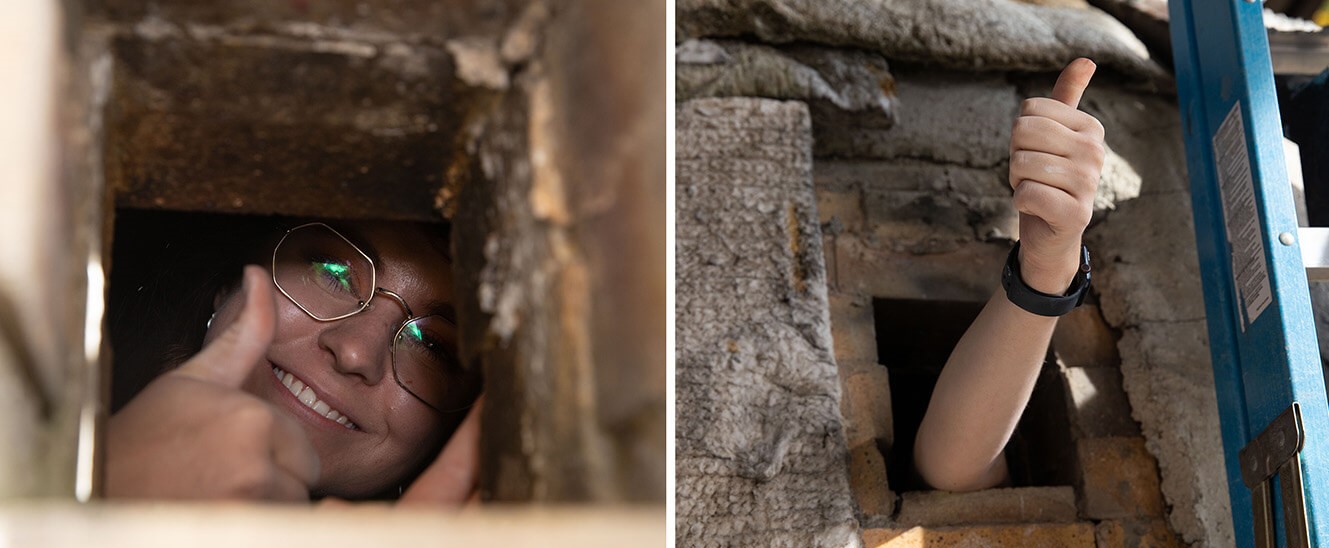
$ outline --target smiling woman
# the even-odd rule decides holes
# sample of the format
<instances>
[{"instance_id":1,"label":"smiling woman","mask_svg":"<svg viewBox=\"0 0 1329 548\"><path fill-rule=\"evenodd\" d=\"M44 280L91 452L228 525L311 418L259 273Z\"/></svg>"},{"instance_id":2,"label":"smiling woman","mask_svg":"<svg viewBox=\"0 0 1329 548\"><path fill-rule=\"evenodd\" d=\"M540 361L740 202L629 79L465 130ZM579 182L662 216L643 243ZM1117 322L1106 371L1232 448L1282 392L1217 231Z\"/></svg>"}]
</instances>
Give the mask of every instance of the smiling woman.
<instances>
[{"instance_id":1,"label":"smiling woman","mask_svg":"<svg viewBox=\"0 0 1329 548\"><path fill-rule=\"evenodd\" d=\"M149 243L117 255L111 317L116 349L115 405L108 436L107 490L111 497L308 499L326 497L369 499L395 498L435 459L471 409L480 389L480 374L457 360L453 281L444 226L414 223L314 223L272 219L206 219L180 231L181 216L146 215L121 223L122 238ZM447 448L453 453L474 453L474 436L459 436ZM458 501L468 496L469 484L453 493Z\"/></svg>"}]
</instances>

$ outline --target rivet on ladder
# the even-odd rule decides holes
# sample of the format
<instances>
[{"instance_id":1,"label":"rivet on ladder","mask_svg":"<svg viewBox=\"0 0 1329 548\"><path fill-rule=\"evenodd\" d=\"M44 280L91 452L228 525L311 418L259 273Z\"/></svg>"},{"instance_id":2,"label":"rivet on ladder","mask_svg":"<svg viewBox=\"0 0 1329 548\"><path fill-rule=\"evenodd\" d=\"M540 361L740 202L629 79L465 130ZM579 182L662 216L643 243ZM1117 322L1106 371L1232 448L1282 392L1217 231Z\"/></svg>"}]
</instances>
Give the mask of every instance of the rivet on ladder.
<instances>
[{"instance_id":1,"label":"rivet on ladder","mask_svg":"<svg viewBox=\"0 0 1329 548\"><path fill-rule=\"evenodd\" d=\"M1289 246L1293 245L1295 241L1295 237L1289 232L1282 232L1279 236L1279 241L1284 245Z\"/></svg>"}]
</instances>

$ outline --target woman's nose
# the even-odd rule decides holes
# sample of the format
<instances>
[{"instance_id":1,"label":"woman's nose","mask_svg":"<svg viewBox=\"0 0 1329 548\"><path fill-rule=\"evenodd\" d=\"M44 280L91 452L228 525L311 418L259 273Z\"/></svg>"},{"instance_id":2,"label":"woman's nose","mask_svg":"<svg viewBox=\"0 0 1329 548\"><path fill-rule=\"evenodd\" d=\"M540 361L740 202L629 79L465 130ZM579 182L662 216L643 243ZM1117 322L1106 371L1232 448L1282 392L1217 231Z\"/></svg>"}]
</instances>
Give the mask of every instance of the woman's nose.
<instances>
[{"instance_id":1,"label":"woman's nose","mask_svg":"<svg viewBox=\"0 0 1329 548\"><path fill-rule=\"evenodd\" d=\"M329 323L319 335L320 345L328 349L334 356L333 367L338 373L361 377L366 384L375 385L381 382L391 364L391 341L395 334L395 328L404 318L400 310L388 303L382 303L390 306L373 306L353 316Z\"/></svg>"}]
</instances>

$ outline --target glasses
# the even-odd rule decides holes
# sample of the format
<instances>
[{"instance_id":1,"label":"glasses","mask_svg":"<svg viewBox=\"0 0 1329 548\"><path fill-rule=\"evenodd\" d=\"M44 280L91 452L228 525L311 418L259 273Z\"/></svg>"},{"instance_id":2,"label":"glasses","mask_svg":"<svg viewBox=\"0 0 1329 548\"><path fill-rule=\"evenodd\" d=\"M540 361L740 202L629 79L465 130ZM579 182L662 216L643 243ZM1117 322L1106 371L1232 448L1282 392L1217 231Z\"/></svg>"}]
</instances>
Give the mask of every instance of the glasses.
<instances>
[{"instance_id":1,"label":"glasses","mask_svg":"<svg viewBox=\"0 0 1329 548\"><path fill-rule=\"evenodd\" d=\"M392 341L391 360L394 380L399 386L430 407L444 414L468 408L460 364L451 349L455 347L457 329L454 323L438 315L415 316L403 298L394 292L377 286L376 269L373 260L356 245L326 224L314 222L298 226L287 231L273 250L272 277L277 289L310 317L323 323L345 319L368 309L375 296L381 294L397 302L408 316L395 331Z\"/></svg>"}]
</instances>

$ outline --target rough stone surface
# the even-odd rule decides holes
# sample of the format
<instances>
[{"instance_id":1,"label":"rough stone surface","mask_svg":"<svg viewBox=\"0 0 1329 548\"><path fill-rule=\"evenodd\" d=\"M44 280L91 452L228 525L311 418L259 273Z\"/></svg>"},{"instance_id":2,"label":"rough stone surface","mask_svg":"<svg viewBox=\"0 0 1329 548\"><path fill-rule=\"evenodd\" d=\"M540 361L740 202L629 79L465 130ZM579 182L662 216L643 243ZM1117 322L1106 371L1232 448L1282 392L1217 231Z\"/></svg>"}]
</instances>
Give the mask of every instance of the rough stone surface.
<instances>
[{"instance_id":1,"label":"rough stone surface","mask_svg":"<svg viewBox=\"0 0 1329 548\"><path fill-rule=\"evenodd\" d=\"M990 546L1067 547L1093 547L1095 540L1095 527L1091 522L1067 524L1042 524L945 528L926 528L922 527L867 529L862 532L863 546L870 548L921 548L944 546L986 547Z\"/></svg>"},{"instance_id":2,"label":"rough stone surface","mask_svg":"<svg viewBox=\"0 0 1329 548\"><path fill-rule=\"evenodd\" d=\"M977 168L990 168L1002 164L1008 155L1011 125L1020 107L1016 87L999 74L976 74L956 71L897 69L895 81L899 105L896 125L890 129L840 125L816 128L816 153L818 157L851 157L859 159L879 159L910 158Z\"/></svg>"},{"instance_id":3,"label":"rough stone surface","mask_svg":"<svg viewBox=\"0 0 1329 548\"><path fill-rule=\"evenodd\" d=\"M867 443L850 449L850 480L856 502L865 522L870 522L882 519L888 519L893 515L896 505L896 495L889 487L885 460L875 443Z\"/></svg>"},{"instance_id":4,"label":"rough stone surface","mask_svg":"<svg viewBox=\"0 0 1329 548\"><path fill-rule=\"evenodd\" d=\"M982 301L990 295L1010 240L1018 237L1006 177L1009 128L1022 98L1047 94L1065 59L1046 63L1009 72L960 71L953 68L1007 68L990 62L992 52L1014 51L1032 40L999 35L1030 20L1009 14L1097 13L1073 7L1045 7L992 2L992 13L1005 13L1003 23L989 24L962 2L933 1L840 3L812 6L793 1L746 0L739 3L693 0L680 4L680 37L741 36L775 43L808 42L879 51L891 60L900 102L896 125L888 130L818 123L814 127L817 161L814 166L825 237L827 269L833 290L852 298L920 298ZM1094 322L1066 321L1055 344L1071 368L1071 396L1084 405L1076 435L1086 438L1143 435L1160 468L1170 527L1188 542L1222 545L1232 537L1224 487L1210 489L1213 478L1223 478L1221 451L1203 325L1203 302L1199 289L1179 118L1173 97L1130 91L1158 67L1132 72L1104 56L1091 54L1103 67L1080 104L1106 127L1108 156L1095 205L1095 220L1085 238L1094 256L1095 290L1101 303ZM1180 331L1169 331L1189 348L1184 354L1153 343L1141 349L1141 334L1181 323ZM890 27L914 24L907 48L918 48L927 64L910 65L910 54L879 45L892 41ZM943 46L927 43L965 25L981 26ZM1124 388L1138 427L1122 413ZM1112 397L1088 396L1089 387L1114 392ZM1119 377L1088 368L1112 368L1120 361ZM859 321L833 309L835 321ZM1184 378L1200 384L1171 391ZM930 20L912 19L914 11L929 13ZM954 64L941 58L951 55L964 58ZM864 14L891 13L898 17L871 17ZM1150 391L1155 381L1170 390ZM1116 413L1110 422L1094 418ZM1085 345L1066 341L1084 337Z\"/></svg>"},{"instance_id":5,"label":"rough stone surface","mask_svg":"<svg viewBox=\"0 0 1329 548\"><path fill-rule=\"evenodd\" d=\"M1131 417L1131 408L1123 387L1121 374L1118 369L1109 367L1065 367L1062 372L1070 407L1069 418L1076 438L1081 440L1096 438L1141 435L1139 427Z\"/></svg>"},{"instance_id":6,"label":"rough stone surface","mask_svg":"<svg viewBox=\"0 0 1329 548\"><path fill-rule=\"evenodd\" d=\"M1162 490L1171 508L1168 519L1175 531L1187 541L1230 546L1233 540L1223 452L1204 320L1169 323L1156 322L1129 328L1123 334L1120 344L1124 382L1135 416L1140 423L1150 452L1157 458L1162 480Z\"/></svg>"},{"instance_id":7,"label":"rough stone surface","mask_svg":"<svg viewBox=\"0 0 1329 548\"><path fill-rule=\"evenodd\" d=\"M902 496L897 522L901 525L930 527L963 525L1033 523L1070 523L1077 520L1077 512L1074 489L1070 487L1024 487L1020 488L989 489L965 493L954 493L939 491L906 492Z\"/></svg>"},{"instance_id":8,"label":"rough stone surface","mask_svg":"<svg viewBox=\"0 0 1329 548\"><path fill-rule=\"evenodd\" d=\"M480 489L489 499L526 502L660 502L666 497L666 421L665 263L662 254L651 252L666 247L663 210L665 129L663 28L649 21L665 15L664 1L627 4L610 0L550 1L551 18L540 28L538 53L512 75L511 84L479 119L465 158L466 176L478 182L461 186L453 226L461 362L484 368L487 401L482 418Z\"/></svg>"},{"instance_id":9,"label":"rough stone surface","mask_svg":"<svg viewBox=\"0 0 1329 548\"><path fill-rule=\"evenodd\" d=\"M870 300L856 298L850 295L833 291L829 293L832 317L845 319L832 325L836 361L840 364L842 371L866 369L877 369L878 356L873 305ZM889 421L889 406L883 411Z\"/></svg>"},{"instance_id":10,"label":"rough stone surface","mask_svg":"<svg viewBox=\"0 0 1329 548\"><path fill-rule=\"evenodd\" d=\"M1165 510L1159 488L1159 474L1153 458L1145 448L1143 439L1139 437L1109 437L1080 440L1077 446L1082 475L1081 491L1083 516L1092 519L1105 519L1135 517L1162 517Z\"/></svg>"},{"instance_id":11,"label":"rough stone surface","mask_svg":"<svg viewBox=\"0 0 1329 548\"><path fill-rule=\"evenodd\" d=\"M1172 48L1168 22L1169 18L1167 0L1090 0L1090 4L1108 13L1128 27L1149 49L1154 59L1167 68L1172 68Z\"/></svg>"},{"instance_id":12,"label":"rough stone surface","mask_svg":"<svg viewBox=\"0 0 1329 548\"><path fill-rule=\"evenodd\" d=\"M1204 301L1198 278L1198 258L1195 244L1189 195L1182 192L1155 195L1123 204L1106 222L1087 230L1086 239L1094 257L1095 283L1100 296L1100 306L1109 325L1119 329L1144 323L1200 319L1204 317ZM1208 353L1199 358L1207 364Z\"/></svg>"},{"instance_id":13,"label":"rough stone surface","mask_svg":"<svg viewBox=\"0 0 1329 548\"><path fill-rule=\"evenodd\" d=\"M895 83L885 59L879 55L857 50L848 50L805 45L774 47L727 40L690 40L679 45L676 51L676 99L682 101L703 97L745 96L806 101L812 110L814 123L819 123L820 111L838 110L853 113L850 119L884 129L891 127L896 108Z\"/></svg>"},{"instance_id":14,"label":"rough stone surface","mask_svg":"<svg viewBox=\"0 0 1329 548\"><path fill-rule=\"evenodd\" d=\"M1109 520L1100 522L1095 528L1095 536L1097 548L1170 548L1187 546L1168 528L1166 521L1160 519L1144 520Z\"/></svg>"},{"instance_id":15,"label":"rough stone surface","mask_svg":"<svg viewBox=\"0 0 1329 548\"><path fill-rule=\"evenodd\" d=\"M818 184L840 188L856 186L865 190L865 208L870 215L875 205L867 200L879 193L907 192L892 198L887 207L907 206L919 197L965 206L952 214L966 217L966 222L940 221L942 236L969 223L979 239L1015 239L1018 224L1010 200L1007 166L1011 126L1023 97L1048 95L1054 77L1007 78L958 72L906 70L896 72L902 105L896 126L888 131L849 125L817 125L817 155L825 160L816 165ZM1145 174L1170 177L1161 184L1177 185L1174 179L1184 176L1175 159L1159 158L1158 148L1184 156L1180 148L1174 108L1163 101L1106 87L1103 91L1091 87L1082 103L1122 135L1109 132L1107 156L1093 207L1100 214L1141 195ZM936 217L926 202L918 208L906 207L907 212L929 219Z\"/></svg>"},{"instance_id":16,"label":"rough stone surface","mask_svg":"<svg viewBox=\"0 0 1329 548\"><path fill-rule=\"evenodd\" d=\"M848 371L844 383L844 399L841 405L845 419L846 438L851 447L863 444L888 443L893 442L893 429L889 380L886 367L873 364L867 367L861 367Z\"/></svg>"},{"instance_id":17,"label":"rough stone surface","mask_svg":"<svg viewBox=\"0 0 1329 548\"><path fill-rule=\"evenodd\" d=\"M1231 544L1232 532L1220 431L1207 338L1189 196L1184 190L1153 194L1118 205L1118 209L1087 233L1086 240L1097 253L1095 281L1104 315L1110 325L1123 333L1118 345L1122 360L1123 385L1129 395L1135 419L1140 423L1149 450L1157 459L1162 478L1162 490L1170 508L1169 523L1185 541L1207 544ZM1152 172L1144 179L1154 181Z\"/></svg>"},{"instance_id":18,"label":"rough stone surface","mask_svg":"<svg viewBox=\"0 0 1329 548\"><path fill-rule=\"evenodd\" d=\"M701 99L679 105L677 112L677 309L676 422L677 538L682 545L719 546L738 543L785 546L842 546L855 543L857 527L848 483L847 450L839 409L839 379L832 355L825 276L811 180L811 127L805 105L757 99Z\"/></svg>"},{"instance_id":19,"label":"rough stone surface","mask_svg":"<svg viewBox=\"0 0 1329 548\"><path fill-rule=\"evenodd\" d=\"M1104 122L1109 147L1122 156L1142 181L1140 198L1121 202L1086 232L1086 241L1094 254L1095 284L1104 318L1111 328L1122 333L1119 343L1123 384L1150 451L1156 457L1162 478L1162 490L1169 507L1168 520L1174 531L1187 542L1221 546L1233 542L1220 432L1204 320L1204 300L1200 289L1195 239L1178 115L1173 100L1124 92L1112 87L1091 87L1081 105ZM1030 94L1045 88L1026 84Z\"/></svg>"},{"instance_id":20,"label":"rough stone surface","mask_svg":"<svg viewBox=\"0 0 1329 548\"><path fill-rule=\"evenodd\" d=\"M1059 319L1052 340L1052 347L1059 359L1066 365L1072 367L1117 367L1120 359L1116 346L1117 339L1105 322L1098 306L1085 303Z\"/></svg>"},{"instance_id":21,"label":"rough stone surface","mask_svg":"<svg viewBox=\"0 0 1329 548\"><path fill-rule=\"evenodd\" d=\"M1104 181L1113 181L1114 202L1122 202L1140 196L1148 196L1190 190L1186 175L1185 152L1181 131L1181 122L1174 97L1133 92L1111 85L1103 85L1095 81L1086 91L1080 105L1082 109L1100 119L1106 128L1105 141L1109 152L1105 166ZM1041 78L1035 81L1022 82L1021 87L1027 96L1050 94L1053 79Z\"/></svg>"},{"instance_id":22,"label":"rough stone surface","mask_svg":"<svg viewBox=\"0 0 1329 548\"><path fill-rule=\"evenodd\" d=\"M678 39L705 37L752 35L771 44L804 41L877 50L889 58L933 62L954 68L997 70L1056 71L1077 56L1089 56L1113 70L1137 80L1155 83L1171 80L1150 58L1146 47L1115 19L1094 8L1045 7L998 0L917 0L904 2L882 0L828 3L811 0L683 0L678 3Z\"/></svg>"}]
</instances>

